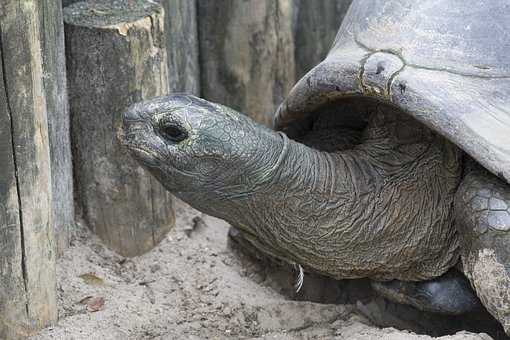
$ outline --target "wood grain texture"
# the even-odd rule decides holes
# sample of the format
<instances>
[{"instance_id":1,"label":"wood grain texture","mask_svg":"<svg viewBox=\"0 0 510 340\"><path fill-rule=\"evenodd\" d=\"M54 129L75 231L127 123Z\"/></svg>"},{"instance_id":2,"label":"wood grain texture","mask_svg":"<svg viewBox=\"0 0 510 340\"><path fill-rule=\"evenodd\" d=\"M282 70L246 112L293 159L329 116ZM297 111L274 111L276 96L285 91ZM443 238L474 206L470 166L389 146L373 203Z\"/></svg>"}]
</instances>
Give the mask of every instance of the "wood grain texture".
<instances>
[{"instance_id":1,"label":"wood grain texture","mask_svg":"<svg viewBox=\"0 0 510 340\"><path fill-rule=\"evenodd\" d=\"M2 67L0 67L0 111L0 148L1 152L0 183L0 240L1 244L0 269L0 338L5 339L18 337L26 332L28 324L28 316L26 312L26 303L23 267L23 253L17 185L15 174L15 166L12 141L10 111L8 107ZM2 50L0 47L0 56L3 60Z\"/></svg>"},{"instance_id":2,"label":"wood grain texture","mask_svg":"<svg viewBox=\"0 0 510 340\"><path fill-rule=\"evenodd\" d=\"M54 322L57 318L55 268L55 247L53 227L51 223L52 200L46 94L44 86L43 59L40 41L42 27L39 20L42 11L48 11L47 2L7 0L3 2L0 14L0 33L2 56L2 104L0 108L3 122L2 127L2 162L4 171L2 171L2 233L5 238L1 242L10 242L3 250L1 270L2 290L0 305L7 311L1 317L0 333L11 339L20 338Z\"/></svg>"},{"instance_id":3,"label":"wood grain texture","mask_svg":"<svg viewBox=\"0 0 510 340\"><path fill-rule=\"evenodd\" d=\"M46 96L51 161L52 203L52 222L54 226L58 253L62 253L69 243L69 237L72 232L74 223L74 212L73 189L70 131L65 64L64 32L61 1L57 0L46 1L39 12L39 19L41 24L40 37L43 61L44 85Z\"/></svg>"},{"instance_id":4,"label":"wood grain texture","mask_svg":"<svg viewBox=\"0 0 510 340\"><path fill-rule=\"evenodd\" d=\"M118 141L115 135L121 123L121 114L133 102L168 93L166 38L164 30L164 13L162 7L147 1L134 1L119 7L109 5L109 1L80 2L64 9L66 25L66 45L70 106L72 118L73 158L77 197L77 203L87 224L107 245L124 256L135 256L150 250L161 240L174 224L174 215L171 195L151 176L135 163Z\"/></svg>"},{"instance_id":5,"label":"wood grain texture","mask_svg":"<svg viewBox=\"0 0 510 340\"><path fill-rule=\"evenodd\" d=\"M295 14L294 0L254 0L244 1L222 0L214 1L198 0L199 34L202 94L206 99L224 104L240 111L249 113L252 118L267 125L271 125L274 110L287 94L295 80L294 46L293 35L293 18Z\"/></svg>"},{"instance_id":6,"label":"wood grain texture","mask_svg":"<svg viewBox=\"0 0 510 340\"><path fill-rule=\"evenodd\" d=\"M329 0L315 1L299 0L295 32L295 47L296 79L300 79L303 75L324 59L329 51L335 38L337 32L350 5L353 0Z\"/></svg>"},{"instance_id":7,"label":"wood grain texture","mask_svg":"<svg viewBox=\"0 0 510 340\"><path fill-rule=\"evenodd\" d=\"M224 104L246 113L256 120L267 125L272 125L274 111L288 93L296 81L326 56L334 40L337 31L350 4L351 0L330 0L320 1L286 0L271 1L253 0L244 1L226 0L213 1L198 0L198 18L202 96L206 99Z\"/></svg>"},{"instance_id":8,"label":"wood grain texture","mask_svg":"<svg viewBox=\"0 0 510 340\"><path fill-rule=\"evenodd\" d=\"M183 92L200 95L200 69L198 59L198 54L199 50L198 45L197 16L196 2L187 0L160 0L165 10L165 29L167 40L168 70L170 92Z\"/></svg>"}]
</instances>

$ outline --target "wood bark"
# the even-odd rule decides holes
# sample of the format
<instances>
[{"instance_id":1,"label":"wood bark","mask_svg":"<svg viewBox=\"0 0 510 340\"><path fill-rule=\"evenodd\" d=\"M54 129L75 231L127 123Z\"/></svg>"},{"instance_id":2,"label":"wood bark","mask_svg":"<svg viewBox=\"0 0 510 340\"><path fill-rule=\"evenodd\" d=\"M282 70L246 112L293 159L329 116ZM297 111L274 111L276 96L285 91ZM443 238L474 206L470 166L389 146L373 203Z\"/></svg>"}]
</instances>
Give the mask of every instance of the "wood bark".
<instances>
[{"instance_id":1,"label":"wood bark","mask_svg":"<svg viewBox=\"0 0 510 340\"><path fill-rule=\"evenodd\" d=\"M41 25L41 44L43 61L44 85L46 93L46 101L48 120L51 163L52 201L52 222L54 226L58 253L62 254L63 250L67 248L74 224L74 212L72 166L69 117L66 78L63 19L61 1L57 0L45 1L39 13L39 18Z\"/></svg>"},{"instance_id":2,"label":"wood bark","mask_svg":"<svg viewBox=\"0 0 510 340\"><path fill-rule=\"evenodd\" d=\"M45 88L45 77L43 63L46 57L39 38L44 34L40 19L43 12L47 15L46 22L57 21L57 15L47 1L33 1L5 0L0 3L0 140L1 144L0 195L0 238L1 246L0 267L0 339L17 339L31 334L37 330L56 321L55 241L51 220L52 202L50 145L47 116L48 93Z\"/></svg>"},{"instance_id":3,"label":"wood bark","mask_svg":"<svg viewBox=\"0 0 510 340\"><path fill-rule=\"evenodd\" d=\"M317 1L299 0L297 19L295 25L295 47L296 79L300 79L305 74L324 59L329 51L335 38L337 32L352 0L325 0Z\"/></svg>"},{"instance_id":4,"label":"wood bark","mask_svg":"<svg viewBox=\"0 0 510 340\"><path fill-rule=\"evenodd\" d=\"M164 15L162 7L148 1L137 1L113 2L105 1L80 2L64 8L70 108L72 120L73 157L78 205L87 224L109 247L125 256L135 256L150 250L161 240L174 224L174 215L171 195L130 157L117 140L116 133L120 126L122 113L131 103L168 93L167 53L165 48Z\"/></svg>"},{"instance_id":5,"label":"wood bark","mask_svg":"<svg viewBox=\"0 0 510 340\"><path fill-rule=\"evenodd\" d=\"M249 115L256 120L267 125L271 125L274 111L295 82L294 44L293 39L293 20L295 13L294 0L249 0L245 1L229 0L198 0L198 17L202 94L206 99L224 104Z\"/></svg>"},{"instance_id":6,"label":"wood bark","mask_svg":"<svg viewBox=\"0 0 510 340\"><path fill-rule=\"evenodd\" d=\"M165 28L167 40L168 70L170 92L182 92L191 93L196 95L200 95L200 69L198 59L198 39L196 2L187 0L161 0L165 10Z\"/></svg>"},{"instance_id":7,"label":"wood bark","mask_svg":"<svg viewBox=\"0 0 510 340\"><path fill-rule=\"evenodd\" d=\"M334 40L337 31L352 0L333 0L317 1L295 0L249 0L245 1L227 0L198 0L198 18L202 95L206 99L221 103L246 113L256 120L267 125L271 125L274 112L297 80L326 56Z\"/></svg>"}]
</instances>

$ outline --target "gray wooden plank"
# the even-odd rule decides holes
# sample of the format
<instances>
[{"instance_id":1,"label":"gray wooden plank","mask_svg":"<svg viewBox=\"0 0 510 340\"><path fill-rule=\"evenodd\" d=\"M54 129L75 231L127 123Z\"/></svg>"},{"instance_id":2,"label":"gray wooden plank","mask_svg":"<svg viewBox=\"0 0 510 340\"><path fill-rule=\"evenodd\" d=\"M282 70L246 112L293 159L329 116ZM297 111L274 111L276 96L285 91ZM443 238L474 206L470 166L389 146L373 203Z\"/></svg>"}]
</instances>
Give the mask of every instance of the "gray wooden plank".
<instances>
[{"instance_id":1,"label":"gray wooden plank","mask_svg":"<svg viewBox=\"0 0 510 340\"><path fill-rule=\"evenodd\" d=\"M200 69L198 59L199 58L196 2L187 0L161 0L165 10L165 26L167 41L168 69L170 92L184 92L199 95L200 91Z\"/></svg>"},{"instance_id":2,"label":"gray wooden plank","mask_svg":"<svg viewBox=\"0 0 510 340\"><path fill-rule=\"evenodd\" d=\"M4 73L3 77L8 100L12 127L12 141L17 182L21 232L22 262L27 302L26 306L31 330L41 328L55 321L57 316L56 303L55 254L51 216L51 184L49 146L41 51L38 13L40 9L38 1L24 1L8 0L3 2L3 10L0 20Z\"/></svg>"},{"instance_id":3,"label":"gray wooden plank","mask_svg":"<svg viewBox=\"0 0 510 340\"><path fill-rule=\"evenodd\" d=\"M17 338L26 334L27 318L23 267L22 240L18 201L18 196L13 153L10 115L5 88L2 63L0 67L0 339L7 339ZM1 38L0 40L0 61L3 61Z\"/></svg>"},{"instance_id":4,"label":"gray wooden plank","mask_svg":"<svg viewBox=\"0 0 510 340\"><path fill-rule=\"evenodd\" d=\"M41 23L41 40L43 63L44 83L49 130L50 153L51 159L52 205L52 222L54 226L57 249L60 255L69 243L69 236L73 229L74 219L73 184L69 117L67 95L63 21L61 0L40 1L39 19Z\"/></svg>"}]
</instances>

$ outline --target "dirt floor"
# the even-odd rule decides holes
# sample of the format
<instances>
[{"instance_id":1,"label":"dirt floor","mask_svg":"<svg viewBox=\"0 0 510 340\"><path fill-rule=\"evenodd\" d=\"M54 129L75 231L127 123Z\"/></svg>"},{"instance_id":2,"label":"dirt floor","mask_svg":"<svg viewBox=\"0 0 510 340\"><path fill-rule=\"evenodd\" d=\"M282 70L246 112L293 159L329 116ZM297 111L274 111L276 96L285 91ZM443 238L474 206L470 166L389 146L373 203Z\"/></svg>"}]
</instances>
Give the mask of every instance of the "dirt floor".
<instances>
[{"instance_id":1,"label":"dirt floor","mask_svg":"<svg viewBox=\"0 0 510 340\"><path fill-rule=\"evenodd\" d=\"M428 336L415 334L390 328L381 329L374 326L352 305L321 304L303 301L294 301L283 295L272 277L267 275L259 262L236 253L227 243L228 225L223 221L201 214L182 203L177 203L177 226L157 248L145 255L130 259L124 258L108 250L83 227L79 228L70 248L58 262L57 271L60 321L53 327L46 329L30 339L264 339L382 339L395 340L432 339ZM441 339L492 339L488 335L461 332Z\"/></svg>"}]
</instances>

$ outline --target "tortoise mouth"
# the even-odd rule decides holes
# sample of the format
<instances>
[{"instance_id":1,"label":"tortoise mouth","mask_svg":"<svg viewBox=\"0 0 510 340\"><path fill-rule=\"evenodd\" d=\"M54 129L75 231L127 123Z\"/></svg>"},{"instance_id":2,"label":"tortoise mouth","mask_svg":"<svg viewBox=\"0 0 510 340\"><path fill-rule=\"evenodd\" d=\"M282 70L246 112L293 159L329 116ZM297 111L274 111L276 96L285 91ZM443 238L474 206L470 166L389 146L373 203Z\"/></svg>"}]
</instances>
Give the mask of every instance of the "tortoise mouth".
<instances>
[{"instance_id":1,"label":"tortoise mouth","mask_svg":"<svg viewBox=\"0 0 510 340\"><path fill-rule=\"evenodd\" d=\"M126 145L131 155L137 160L145 166L150 167L157 167L160 163L160 162L156 153L155 153L151 150L142 147L130 145Z\"/></svg>"}]
</instances>

